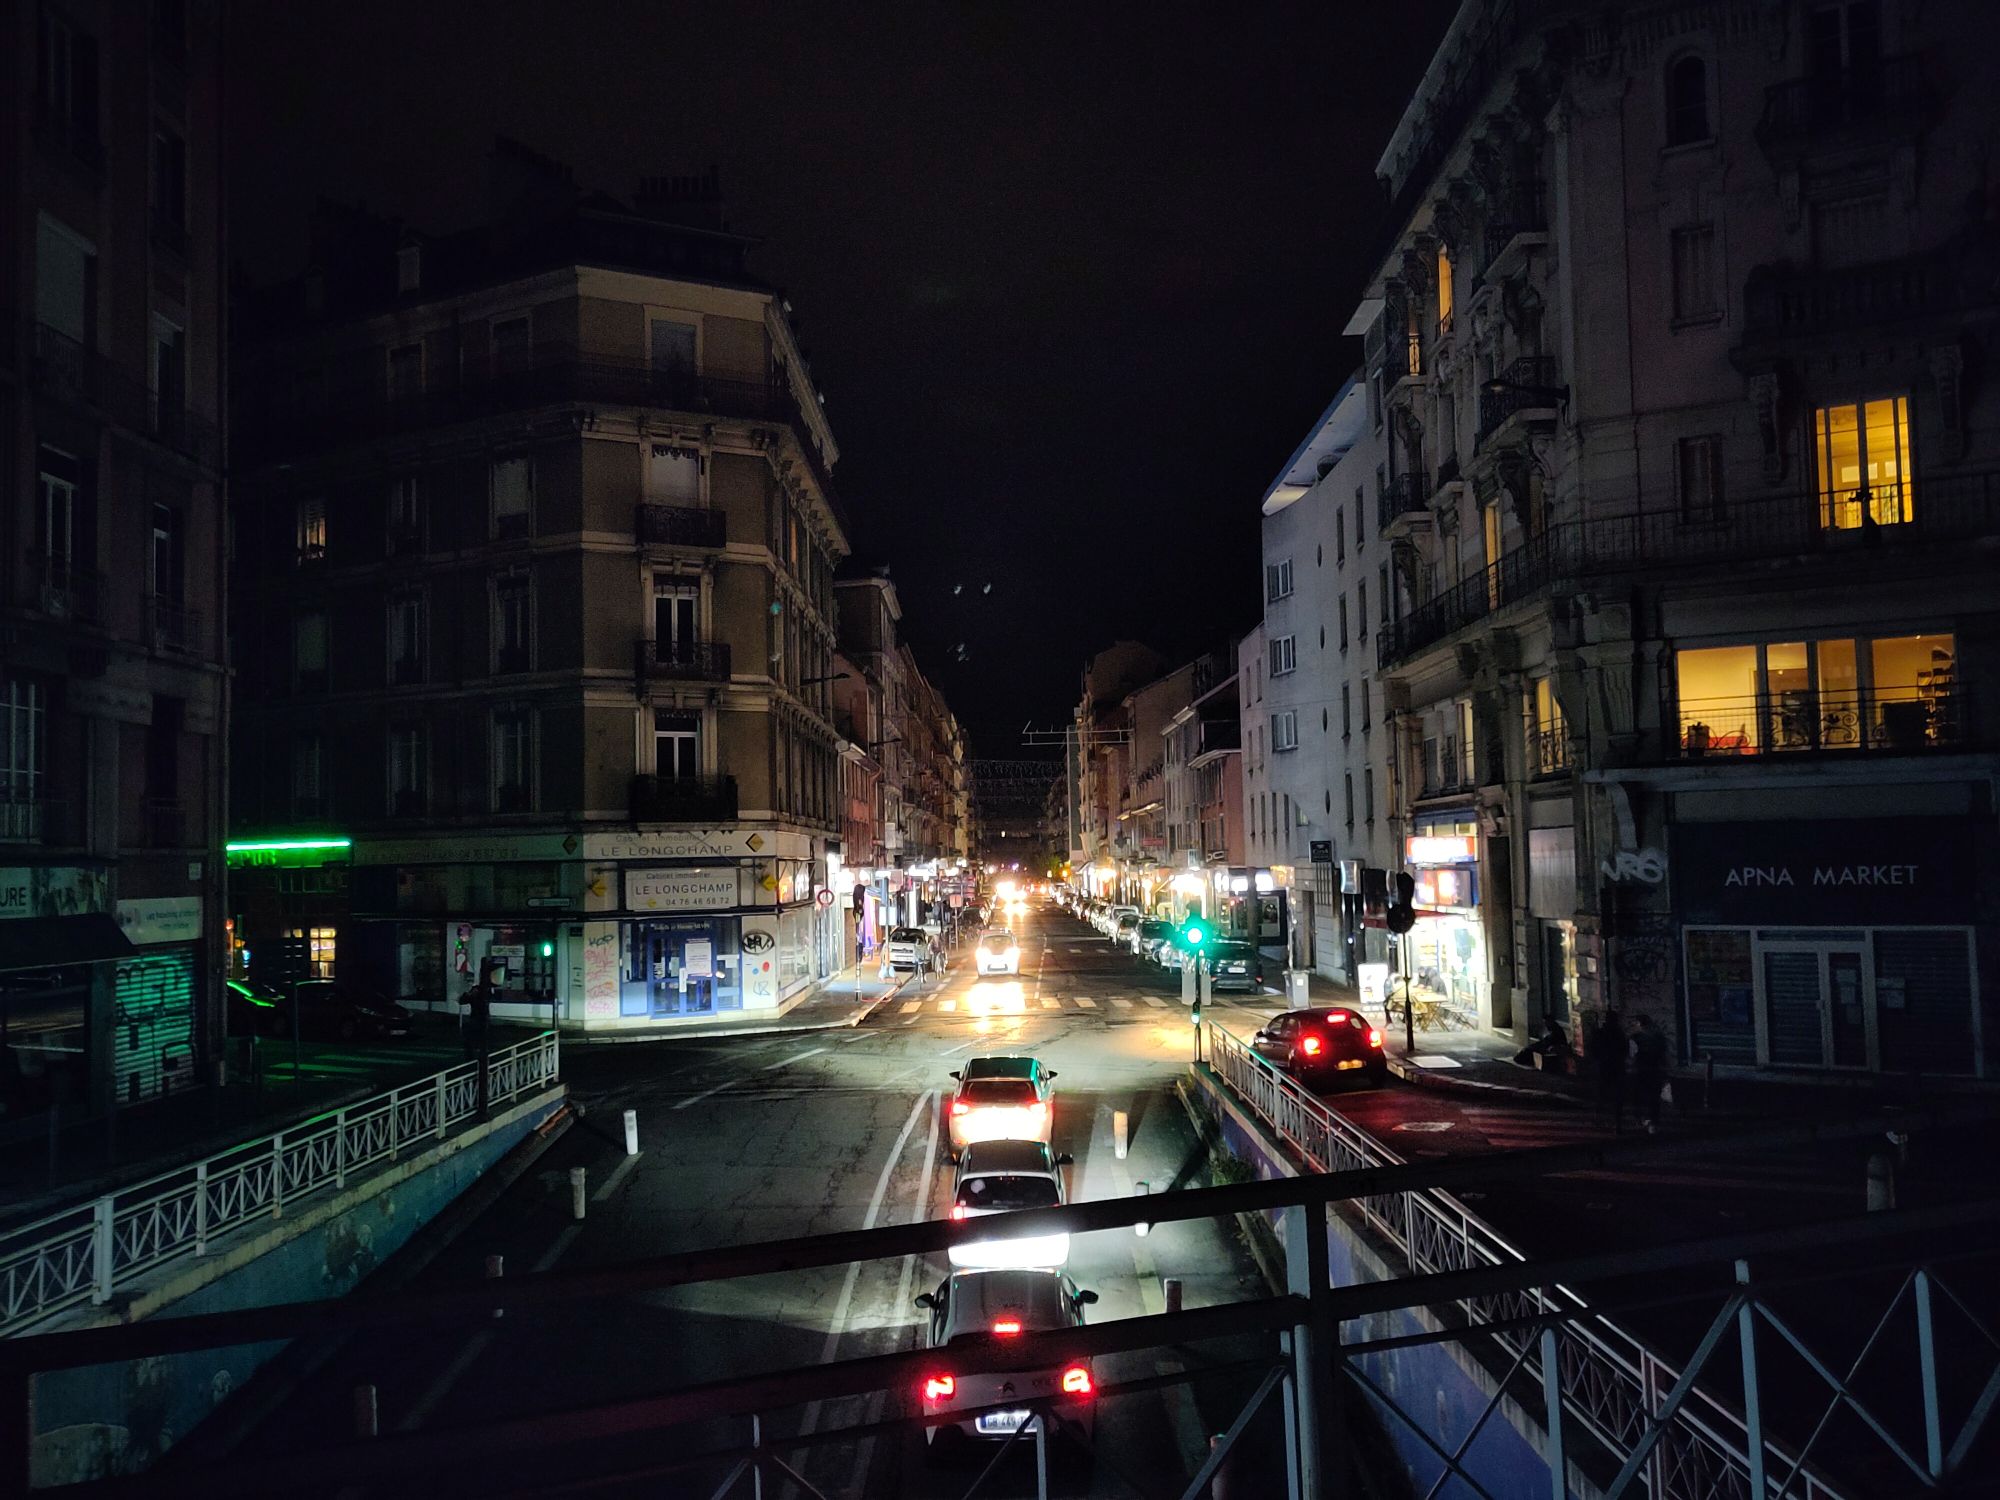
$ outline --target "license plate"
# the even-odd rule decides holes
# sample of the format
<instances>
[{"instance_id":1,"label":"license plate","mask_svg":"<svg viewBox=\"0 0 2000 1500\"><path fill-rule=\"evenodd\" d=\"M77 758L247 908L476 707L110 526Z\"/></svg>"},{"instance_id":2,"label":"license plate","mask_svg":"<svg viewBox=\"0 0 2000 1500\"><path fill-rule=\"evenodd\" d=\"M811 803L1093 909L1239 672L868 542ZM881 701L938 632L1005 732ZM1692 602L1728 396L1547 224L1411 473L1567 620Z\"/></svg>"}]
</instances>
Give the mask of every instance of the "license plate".
<instances>
[{"instance_id":1,"label":"license plate","mask_svg":"<svg viewBox=\"0 0 2000 1500\"><path fill-rule=\"evenodd\" d=\"M1337 1070L1354 1070L1364 1067L1364 1061L1357 1059L1344 1059L1337 1062L1336 1066Z\"/></svg>"},{"instance_id":2,"label":"license plate","mask_svg":"<svg viewBox=\"0 0 2000 1500\"><path fill-rule=\"evenodd\" d=\"M984 1434L1005 1435L1017 1432L1028 1418L1029 1412L1024 1409L983 1413L976 1420L976 1429Z\"/></svg>"}]
</instances>

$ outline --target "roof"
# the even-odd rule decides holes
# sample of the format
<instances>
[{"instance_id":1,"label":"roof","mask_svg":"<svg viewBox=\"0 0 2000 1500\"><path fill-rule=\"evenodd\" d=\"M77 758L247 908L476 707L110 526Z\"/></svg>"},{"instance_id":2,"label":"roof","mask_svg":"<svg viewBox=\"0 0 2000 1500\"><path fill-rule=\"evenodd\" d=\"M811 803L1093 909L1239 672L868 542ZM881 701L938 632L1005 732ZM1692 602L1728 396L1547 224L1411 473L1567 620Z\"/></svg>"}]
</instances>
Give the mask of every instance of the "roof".
<instances>
[{"instance_id":1,"label":"roof","mask_svg":"<svg viewBox=\"0 0 2000 1500\"><path fill-rule=\"evenodd\" d=\"M1367 422L1365 387L1358 372L1350 376L1263 495L1262 512L1270 516L1303 496L1359 439Z\"/></svg>"},{"instance_id":2,"label":"roof","mask_svg":"<svg viewBox=\"0 0 2000 1500\"><path fill-rule=\"evenodd\" d=\"M970 1143L961 1152L960 1176L978 1173L1030 1173L1047 1174L1054 1169L1053 1156L1048 1146L1038 1141L993 1140Z\"/></svg>"},{"instance_id":3,"label":"roof","mask_svg":"<svg viewBox=\"0 0 2000 1500\"><path fill-rule=\"evenodd\" d=\"M977 1078L1034 1078L1040 1070L1040 1063L1036 1058L1013 1055L1000 1055L969 1058L960 1071L966 1080Z\"/></svg>"},{"instance_id":4,"label":"roof","mask_svg":"<svg viewBox=\"0 0 2000 1500\"><path fill-rule=\"evenodd\" d=\"M951 1280L949 1336L989 1332L994 1322L1004 1317L1018 1319L1025 1331L1065 1328L1073 1325L1062 1273L1051 1270L996 1269L955 1272Z\"/></svg>"}]
</instances>

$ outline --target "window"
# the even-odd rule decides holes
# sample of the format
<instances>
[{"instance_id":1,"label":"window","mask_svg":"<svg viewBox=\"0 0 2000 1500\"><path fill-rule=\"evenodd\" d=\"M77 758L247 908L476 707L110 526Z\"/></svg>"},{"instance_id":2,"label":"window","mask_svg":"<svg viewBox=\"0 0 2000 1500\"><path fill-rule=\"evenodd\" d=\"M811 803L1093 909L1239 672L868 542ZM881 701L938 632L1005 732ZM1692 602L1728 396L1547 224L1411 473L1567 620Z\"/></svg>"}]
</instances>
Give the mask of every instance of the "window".
<instances>
[{"instance_id":1,"label":"window","mask_svg":"<svg viewBox=\"0 0 2000 1500\"><path fill-rule=\"evenodd\" d=\"M1369 387L1370 397L1370 408L1374 429L1378 434L1382 429L1385 407L1383 373L1378 369L1372 374Z\"/></svg>"},{"instance_id":2,"label":"window","mask_svg":"<svg viewBox=\"0 0 2000 1500\"><path fill-rule=\"evenodd\" d=\"M151 195L152 224L155 235L176 248L184 246L186 234L186 147L180 135L164 123L156 122L153 129Z\"/></svg>"},{"instance_id":3,"label":"window","mask_svg":"<svg viewBox=\"0 0 2000 1500\"><path fill-rule=\"evenodd\" d=\"M397 725L389 728L387 745L389 809L392 816L401 817L421 816L425 810L427 786L426 734L420 725Z\"/></svg>"},{"instance_id":4,"label":"window","mask_svg":"<svg viewBox=\"0 0 2000 1500\"><path fill-rule=\"evenodd\" d=\"M296 615L293 624L295 684L299 691L321 691L326 687L328 672L328 648L327 615L321 610L305 610Z\"/></svg>"},{"instance_id":5,"label":"window","mask_svg":"<svg viewBox=\"0 0 2000 1500\"><path fill-rule=\"evenodd\" d=\"M1378 605L1379 623L1389 623L1391 616L1391 597L1388 566L1384 564L1378 568Z\"/></svg>"},{"instance_id":6,"label":"window","mask_svg":"<svg viewBox=\"0 0 2000 1500\"><path fill-rule=\"evenodd\" d=\"M1359 696L1361 712L1361 729L1364 734L1369 733L1371 726L1371 714L1368 679L1364 676L1360 681L1359 688Z\"/></svg>"},{"instance_id":7,"label":"window","mask_svg":"<svg viewBox=\"0 0 2000 1500\"><path fill-rule=\"evenodd\" d=\"M422 278L422 260L423 248L420 242L402 244L397 250L397 293L411 293L420 290Z\"/></svg>"},{"instance_id":8,"label":"window","mask_svg":"<svg viewBox=\"0 0 2000 1500\"><path fill-rule=\"evenodd\" d=\"M1336 555L1337 565L1344 564L1346 553L1346 506L1343 504L1336 508ZM1360 493L1357 489L1356 502L1357 507L1361 502Z\"/></svg>"},{"instance_id":9,"label":"window","mask_svg":"<svg viewBox=\"0 0 2000 1500\"><path fill-rule=\"evenodd\" d=\"M1473 707L1470 699L1460 699L1455 706L1456 740L1455 748L1456 760L1453 770L1460 785L1470 786L1476 784Z\"/></svg>"},{"instance_id":10,"label":"window","mask_svg":"<svg viewBox=\"0 0 2000 1500\"><path fill-rule=\"evenodd\" d=\"M654 717L655 774L661 782L693 780L700 775L699 716L656 710Z\"/></svg>"},{"instance_id":11,"label":"window","mask_svg":"<svg viewBox=\"0 0 2000 1500\"><path fill-rule=\"evenodd\" d=\"M1724 514L1720 465L1721 441L1717 435L1679 439L1676 446L1676 477L1681 521L1693 523L1723 520Z\"/></svg>"},{"instance_id":12,"label":"window","mask_svg":"<svg viewBox=\"0 0 2000 1500\"><path fill-rule=\"evenodd\" d=\"M387 359L387 393L391 401L408 401L421 396L424 386L423 348L419 342L389 348Z\"/></svg>"},{"instance_id":13,"label":"window","mask_svg":"<svg viewBox=\"0 0 2000 1500\"><path fill-rule=\"evenodd\" d=\"M93 555L86 538L87 507L82 502L79 461L73 456L44 446L38 450L40 505L36 517L38 525L37 547L42 557L48 583L65 587L73 571L88 567Z\"/></svg>"},{"instance_id":14,"label":"window","mask_svg":"<svg viewBox=\"0 0 2000 1500\"><path fill-rule=\"evenodd\" d=\"M1454 307L1453 266L1449 249L1441 242L1437 247L1435 268L1437 287L1437 324L1439 335L1445 335L1451 331Z\"/></svg>"},{"instance_id":15,"label":"window","mask_svg":"<svg viewBox=\"0 0 2000 1500\"><path fill-rule=\"evenodd\" d=\"M645 482L647 499L659 503L687 506L698 506L700 498L700 458L695 449L655 442L650 444L646 463Z\"/></svg>"},{"instance_id":16,"label":"window","mask_svg":"<svg viewBox=\"0 0 2000 1500\"><path fill-rule=\"evenodd\" d=\"M1343 772L1345 824L1351 831L1355 822L1355 798L1352 772Z\"/></svg>"},{"instance_id":17,"label":"window","mask_svg":"<svg viewBox=\"0 0 2000 1500\"><path fill-rule=\"evenodd\" d=\"M322 815L327 811L323 777L324 747L322 737L316 733L300 734L293 742L292 767L292 799L294 816L305 817Z\"/></svg>"},{"instance_id":18,"label":"window","mask_svg":"<svg viewBox=\"0 0 2000 1500\"><path fill-rule=\"evenodd\" d=\"M1358 637L1363 640L1367 639L1369 618L1367 596L1367 586L1365 578L1357 583L1357 606L1356 610Z\"/></svg>"},{"instance_id":19,"label":"window","mask_svg":"<svg viewBox=\"0 0 2000 1500\"><path fill-rule=\"evenodd\" d=\"M1667 145L1681 146L1707 141L1713 137L1709 117L1707 74L1706 64L1700 56L1681 56L1669 66L1666 77L1667 107Z\"/></svg>"},{"instance_id":20,"label":"window","mask_svg":"<svg viewBox=\"0 0 2000 1500\"><path fill-rule=\"evenodd\" d=\"M1676 324L1716 320L1721 314L1715 267L1715 233L1713 224L1700 224L1674 229L1671 234L1673 317Z\"/></svg>"},{"instance_id":21,"label":"window","mask_svg":"<svg viewBox=\"0 0 2000 1500\"><path fill-rule=\"evenodd\" d=\"M1343 653L1349 648L1349 624L1348 603L1344 592L1338 599L1338 647Z\"/></svg>"},{"instance_id":22,"label":"window","mask_svg":"<svg viewBox=\"0 0 2000 1500\"><path fill-rule=\"evenodd\" d=\"M325 501L321 497L301 498L296 504L296 558L301 563L322 562L326 556L327 534L327 519Z\"/></svg>"},{"instance_id":23,"label":"window","mask_svg":"<svg viewBox=\"0 0 2000 1500\"><path fill-rule=\"evenodd\" d=\"M154 319L153 331L152 386L154 430L170 442L178 440L183 433L186 409L185 337L182 329L162 319Z\"/></svg>"},{"instance_id":24,"label":"window","mask_svg":"<svg viewBox=\"0 0 2000 1500\"><path fill-rule=\"evenodd\" d=\"M389 680L392 684L410 684L422 682L424 674L425 601L421 592L409 592L394 596L389 600L387 629Z\"/></svg>"},{"instance_id":25,"label":"window","mask_svg":"<svg viewBox=\"0 0 2000 1500\"><path fill-rule=\"evenodd\" d=\"M156 45L170 52L178 53L185 47L186 31L186 0L153 0L154 37Z\"/></svg>"},{"instance_id":26,"label":"window","mask_svg":"<svg viewBox=\"0 0 2000 1500\"><path fill-rule=\"evenodd\" d=\"M418 475L412 473L391 477L388 490L387 541L390 555L417 553L423 551L423 517L422 494Z\"/></svg>"},{"instance_id":27,"label":"window","mask_svg":"<svg viewBox=\"0 0 2000 1500\"><path fill-rule=\"evenodd\" d=\"M496 320L491 326L492 365L496 374L515 374L527 370L532 362L532 342L531 321L529 315L518 315Z\"/></svg>"},{"instance_id":28,"label":"window","mask_svg":"<svg viewBox=\"0 0 2000 1500\"><path fill-rule=\"evenodd\" d=\"M1354 522L1354 538L1357 554L1365 545L1364 526L1365 507L1362 502L1362 490L1357 486L1356 501L1353 514ZM1378 464L1377 477L1377 493L1386 488L1386 468Z\"/></svg>"},{"instance_id":29,"label":"window","mask_svg":"<svg viewBox=\"0 0 2000 1500\"><path fill-rule=\"evenodd\" d=\"M493 536L502 539L525 537L529 534L534 482L532 461L523 455L496 459L491 466L491 499L493 514Z\"/></svg>"},{"instance_id":30,"label":"window","mask_svg":"<svg viewBox=\"0 0 2000 1500\"><path fill-rule=\"evenodd\" d=\"M303 946L307 965L307 977L315 979L330 979L334 977L337 941L337 928L329 926L301 927L289 928L290 938Z\"/></svg>"},{"instance_id":31,"label":"window","mask_svg":"<svg viewBox=\"0 0 2000 1500\"><path fill-rule=\"evenodd\" d=\"M530 810L532 805L532 721L530 713L522 708L496 711L493 717L493 807L497 812L520 812Z\"/></svg>"},{"instance_id":32,"label":"window","mask_svg":"<svg viewBox=\"0 0 2000 1500\"><path fill-rule=\"evenodd\" d=\"M39 805L43 797L46 768L46 708L41 684L23 676L0 677L0 839L27 839L41 836Z\"/></svg>"},{"instance_id":33,"label":"window","mask_svg":"<svg viewBox=\"0 0 2000 1500\"><path fill-rule=\"evenodd\" d=\"M494 671L501 674L526 672L532 669L533 643L533 598L531 577L522 570L500 575L494 582Z\"/></svg>"},{"instance_id":34,"label":"window","mask_svg":"<svg viewBox=\"0 0 2000 1500\"><path fill-rule=\"evenodd\" d=\"M1814 7L1808 14L1807 61L1809 75L1818 80L1868 83L1879 87L1882 55L1880 9L1877 0L1850 0L1843 4L1823 4Z\"/></svg>"},{"instance_id":35,"label":"window","mask_svg":"<svg viewBox=\"0 0 2000 1500\"><path fill-rule=\"evenodd\" d=\"M1865 748L1912 750L1957 742L1961 730L1954 636L1942 633L1855 641L1848 638L1689 649L1676 652L1680 750L1687 756Z\"/></svg>"},{"instance_id":36,"label":"window","mask_svg":"<svg viewBox=\"0 0 2000 1500\"><path fill-rule=\"evenodd\" d=\"M1535 680L1529 688L1527 706L1530 735L1530 764L1532 775L1548 775L1564 771L1568 765L1567 728L1560 704L1554 692L1552 678L1543 677Z\"/></svg>"},{"instance_id":37,"label":"window","mask_svg":"<svg viewBox=\"0 0 2000 1500\"><path fill-rule=\"evenodd\" d=\"M662 378L671 384L691 379L697 372L697 329L692 325L656 317L649 325L649 352L651 368L657 378Z\"/></svg>"},{"instance_id":38,"label":"window","mask_svg":"<svg viewBox=\"0 0 2000 1500\"><path fill-rule=\"evenodd\" d=\"M1281 562L1266 565L1266 603L1275 602L1290 596L1293 590L1292 560L1287 559Z\"/></svg>"},{"instance_id":39,"label":"window","mask_svg":"<svg viewBox=\"0 0 2000 1500\"><path fill-rule=\"evenodd\" d=\"M1815 409L1814 452L1818 478L1821 524L1830 530L1905 523L1913 519L1913 471L1911 467L1907 397L1899 396Z\"/></svg>"},{"instance_id":40,"label":"window","mask_svg":"<svg viewBox=\"0 0 2000 1500\"><path fill-rule=\"evenodd\" d=\"M1352 721L1350 684L1343 682L1340 691L1340 699L1342 710L1342 740L1351 738Z\"/></svg>"},{"instance_id":41,"label":"window","mask_svg":"<svg viewBox=\"0 0 2000 1500\"><path fill-rule=\"evenodd\" d=\"M35 320L41 327L39 354L50 375L72 386L80 384L85 372L77 361L79 353L94 346L96 254L87 241L61 223L43 214L38 220L35 301Z\"/></svg>"},{"instance_id":42,"label":"window","mask_svg":"<svg viewBox=\"0 0 2000 1500\"><path fill-rule=\"evenodd\" d=\"M185 560L185 515L177 506L156 502L152 507L152 530L149 554L148 588L154 599L178 603L184 600Z\"/></svg>"},{"instance_id":43,"label":"window","mask_svg":"<svg viewBox=\"0 0 2000 1500\"><path fill-rule=\"evenodd\" d=\"M1296 667L1296 651L1295 636L1287 635L1269 641L1269 673L1274 677L1292 672Z\"/></svg>"},{"instance_id":44,"label":"window","mask_svg":"<svg viewBox=\"0 0 2000 1500\"><path fill-rule=\"evenodd\" d=\"M42 125L64 138L72 148L94 164L102 157L98 125L98 52L96 39L77 30L46 5L40 11L37 100Z\"/></svg>"},{"instance_id":45,"label":"window","mask_svg":"<svg viewBox=\"0 0 2000 1500\"><path fill-rule=\"evenodd\" d=\"M1273 751L1286 751L1298 748L1296 710L1285 710L1271 715L1271 743Z\"/></svg>"},{"instance_id":46,"label":"window","mask_svg":"<svg viewBox=\"0 0 2000 1500\"><path fill-rule=\"evenodd\" d=\"M1364 768L1363 775L1364 809L1364 821L1371 826L1375 819L1374 786L1372 768Z\"/></svg>"}]
</instances>

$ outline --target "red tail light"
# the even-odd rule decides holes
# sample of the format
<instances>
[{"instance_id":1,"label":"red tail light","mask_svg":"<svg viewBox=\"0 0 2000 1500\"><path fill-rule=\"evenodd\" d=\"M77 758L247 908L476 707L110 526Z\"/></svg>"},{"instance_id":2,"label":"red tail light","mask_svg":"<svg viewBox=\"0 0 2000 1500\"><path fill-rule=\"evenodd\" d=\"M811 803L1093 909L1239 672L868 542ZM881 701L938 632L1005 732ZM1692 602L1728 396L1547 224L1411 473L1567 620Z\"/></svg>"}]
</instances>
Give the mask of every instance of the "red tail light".
<instances>
[{"instance_id":1,"label":"red tail light","mask_svg":"<svg viewBox=\"0 0 2000 1500\"><path fill-rule=\"evenodd\" d=\"M1315 1035L1306 1035L1300 1043L1300 1049L1306 1056L1316 1056L1321 1052L1323 1045L1321 1038Z\"/></svg>"},{"instance_id":2,"label":"red tail light","mask_svg":"<svg viewBox=\"0 0 2000 1500\"><path fill-rule=\"evenodd\" d=\"M991 1330L995 1335L1016 1335L1021 1332L1022 1326L1018 1320L1010 1319L1004 1319L993 1322Z\"/></svg>"},{"instance_id":3,"label":"red tail light","mask_svg":"<svg viewBox=\"0 0 2000 1500\"><path fill-rule=\"evenodd\" d=\"M923 1390L925 1399L933 1401L950 1398L955 1392L955 1378L948 1374L930 1376L924 1381Z\"/></svg>"},{"instance_id":4,"label":"red tail light","mask_svg":"<svg viewBox=\"0 0 2000 1500\"><path fill-rule=\"evenodd\" d=\"M1046 1102L1036 1101L1029 1108L1029 1112L1032 1118L1039 1120L1046 1116L1048 1108Z\"/></svg>"},{"instance_id":5,"label":"red tail light","mask_svg":"<svg viewBox=\"0 0 2000 1500\"><path fill-rule=\"evenodd\" d=\"M1061 1389L1065 1394L1088 1395L1092 1393L1094 1388L1090 1371L1082 1365L1075 1365L1064 1370L1061 1377Z\"/></svg>"},{"instance_id":6,"label":"red tail light","mask_svg":"<svg viewBox=\"0 0 2000 1500\"><path fill-rule=\"evenodd\" d=\"M953 1205L950 1212L951 1219L955 1221L963 1221L966 1217L967 1211L964 1205Z\"/></svg>"},{"instance_id":7,"label":"red tail light","mask_svg":"<svg viewBox=\"0 0 2000 1500\"><path fill-rule=\"evenodd\" d=\"M1338 1011L1330 1014L1326 1017L1327 1023L1333 1025L1344 1025L1349 1023L1349 1017L1347 1013Z\"/></svg>"},{"instance_id":8,"label":"red tail light","mask_svg":"<svg viewBox=\"0 0 2000 1500\"><path fill-rule=\"evenodd\" d=\"M971 1106L966 1101L955 1099L951 1106L951 1113L955 1116L963 1116L971 1112Z\"/></svg>"},{"instance_id":9,"label":"red tail light","mask_svg":"<svg viewBox=\"0 0 2000 1500\"><path fill-rule=\"evenodd\" d=\"M1381 1048L1384 1043L1380 1029L1370 1027L1367 1038L1367 1044L1373 1048Z\"/></svg>"}]
</instances>

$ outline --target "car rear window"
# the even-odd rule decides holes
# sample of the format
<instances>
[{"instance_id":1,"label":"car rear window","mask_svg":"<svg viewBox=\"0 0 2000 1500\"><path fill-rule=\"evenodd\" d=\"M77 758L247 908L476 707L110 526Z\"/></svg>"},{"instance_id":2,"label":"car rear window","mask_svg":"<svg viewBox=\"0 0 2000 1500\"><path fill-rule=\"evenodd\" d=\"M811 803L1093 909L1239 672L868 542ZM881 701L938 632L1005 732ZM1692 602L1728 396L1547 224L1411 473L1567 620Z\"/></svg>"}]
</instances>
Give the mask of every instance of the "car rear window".
<instances>
[{"instance_id":1,"label":"car rear window","mask_svg":"<svg viewBox=\"0 0 2000 1500\"><path fill-rule=\"evenodd\" d=\"M994 952L1003 952L1012 945L1011 940L1004 936L995 935L982 938L982 947Z\"/></svg>"},{"instance_id":2,"label":"car rear window","mask_svg":"<svg viewBox=\"0 0 2000 1500\"><path fill-rule=\"evenodd\" d=\"M1060 1202L1056 1184L1049 1179L1027 1176L977 1176L965 1179L959 1186L957 1201L962 1207L998 1210L1016 1210L1052 1206Z\"/></svg>"},{"instance_id":3,"label":"car rear window","mask_svg":"<svg viewBox=\"0 0 2000 1500\"><path fill-rule=\"evenodd\" d=\"M966 1082L962 1092L968 1102L980 1105L1025 1105L1035 1103L1037 1096L1033 1084L1027 1080L1013 1079L977 1079Z\"/></svg>"},{"instance_id":4,"label":"car rear window","mask_svg":"<svg viewBox=\"0 0 2000 1500\"><path fill-rule=\"evenodd\" d=\"M923 941L925 934L921 929L903 927L892 930L891 935L891 942L904 943Z\"/></svg>"}]
</instances>

